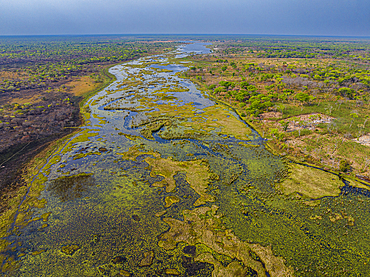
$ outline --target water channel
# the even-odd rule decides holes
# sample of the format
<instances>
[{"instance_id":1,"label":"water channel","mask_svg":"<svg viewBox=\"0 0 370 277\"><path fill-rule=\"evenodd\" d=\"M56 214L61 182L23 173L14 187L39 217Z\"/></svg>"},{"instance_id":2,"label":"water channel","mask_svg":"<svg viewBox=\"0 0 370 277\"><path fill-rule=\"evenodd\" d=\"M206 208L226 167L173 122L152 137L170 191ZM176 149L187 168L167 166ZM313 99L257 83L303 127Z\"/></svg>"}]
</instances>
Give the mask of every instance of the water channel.
<instances>
[{"instance_id":1,"label":"water channel","mask_svg":"<svg viewBox=\"0 0 370 277\"><path fill-rule=\"evenodd\" d=\"M112 67L109 71L118 79L85 103L86 124L55 151L34 177L32 186L41 188L41 194L38 198L43 204L27 206L23 203L12 224L7 239L11 243L8 250L2 254L7 257L3 264L14 264L2 275L7 276L289 276L294 270L298 276L320 276L326 272L340 274L349 268L360 275L367 270L370 244L368 235L369 197L355 191L346 192L337 197L325 197L319 204L309 205L297 197L287 196L275 189L275 184L287 175L287 164L280 158L270 153L265 146L265 140L235 113L227 107L211 100L190 81L179 76L190 65L186 58L190 54L206 54L211 52L204 43L183 44L177 51L162 55L143 58ZM355 225L349 220L331 220L323 216L329 211L345 218L355 218Z\"/></svg>"}]
</instances>

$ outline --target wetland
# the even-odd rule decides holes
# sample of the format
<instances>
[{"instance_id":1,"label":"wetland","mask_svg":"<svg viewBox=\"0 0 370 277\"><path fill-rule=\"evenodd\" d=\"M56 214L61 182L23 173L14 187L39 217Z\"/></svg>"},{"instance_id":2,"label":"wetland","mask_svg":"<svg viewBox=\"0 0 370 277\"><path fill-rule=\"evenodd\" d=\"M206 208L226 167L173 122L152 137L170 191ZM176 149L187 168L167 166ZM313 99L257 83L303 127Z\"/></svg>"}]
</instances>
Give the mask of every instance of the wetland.
<instances>
[{"instance_id":1,"label":"wetland","mask_svg":"<svg viewBox=\"0 0 370 277\"><path fill-rule=\"evenodd\" d=\"M182 75L192 63L187 60L188 55L209 55L211 52L206 43L188 42L176 50L165 54L149 56L114 66L109 71L117 80L89 99L82 108L85 118L80 130L63 139L49 154L47 160L37 165L30 176L16 209L10 210L1 218L0 249L1 272L5 276L364 276L369 272L369 186L361 183L356 184L328 171L292 162L271 152L264 138L233 109L210 97L207 92Z\"/></svg>"}]
</instances>

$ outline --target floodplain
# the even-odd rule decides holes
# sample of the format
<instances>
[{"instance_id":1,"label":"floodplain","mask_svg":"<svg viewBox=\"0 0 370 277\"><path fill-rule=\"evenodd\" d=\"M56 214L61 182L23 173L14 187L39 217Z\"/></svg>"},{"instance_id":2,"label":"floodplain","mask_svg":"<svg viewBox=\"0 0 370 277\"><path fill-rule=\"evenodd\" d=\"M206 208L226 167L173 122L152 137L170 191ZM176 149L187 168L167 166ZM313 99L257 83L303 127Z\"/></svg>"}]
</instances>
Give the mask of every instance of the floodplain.
<instances>
[{"instance_id":1,"label":"floodplain","mask_svg":"<svg viewBox=\"0 0 370 277\"><path fill-rule=\"evenodd\" d=\"M85 120L79 131L66 137L49 154L47 160L35 165L19 205L1 218L0 257L2 274L12 276L293 276L365 276L369 269L369 197L367 185L358 181L348 180L328 170L289 160L272 153L266 139L249 124L245 116L222 98L216 99L210 92L184 76L191 65L186 59L193 53L208 57L212 55L204 43L189 43L169 53L141 58L112 67L109 71L117 80L88 100L83 108Z\"/></svg>"}]
</instances>

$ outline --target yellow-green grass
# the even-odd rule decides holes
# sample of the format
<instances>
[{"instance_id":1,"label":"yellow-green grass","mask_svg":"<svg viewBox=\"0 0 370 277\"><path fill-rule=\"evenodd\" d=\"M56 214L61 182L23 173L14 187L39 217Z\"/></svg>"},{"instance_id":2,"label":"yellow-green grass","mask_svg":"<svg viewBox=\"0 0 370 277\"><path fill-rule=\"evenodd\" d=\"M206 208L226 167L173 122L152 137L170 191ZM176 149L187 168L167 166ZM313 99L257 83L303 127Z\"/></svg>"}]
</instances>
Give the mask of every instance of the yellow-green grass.
<instances>
[{"instance_id":1,"label":"yellow-green grass","mask_svg":"<svg viewBox=\"0 0 370 277\"><path fill-rule=\"evenodd\" d=\"M318 199L327 196L338 196L341 192L340 188L344 186L344 183L340 180L338 176L328 172L318 169L298 164L290 164L291 172L289 176L283 182L276 184L276 187L286 195L297 193L309 198L314 199Z\"/></svg>"}]
</instances>

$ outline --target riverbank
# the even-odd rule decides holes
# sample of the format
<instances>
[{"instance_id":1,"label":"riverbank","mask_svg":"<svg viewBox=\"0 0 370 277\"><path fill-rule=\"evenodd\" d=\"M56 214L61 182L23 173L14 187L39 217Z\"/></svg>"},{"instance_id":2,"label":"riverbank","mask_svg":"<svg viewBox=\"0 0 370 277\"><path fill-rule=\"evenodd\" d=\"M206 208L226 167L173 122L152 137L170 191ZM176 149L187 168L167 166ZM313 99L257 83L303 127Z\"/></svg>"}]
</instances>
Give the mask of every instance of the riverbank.
<instances>
[{"instance_id":1,"label":"riverbank","mask_svg":"<svg viewBox=\"0 0 370 277\"><path fill-rule=\"evenodd\" d=\"M14 178L10 179L6 179L12 181L11 185L3 187L1 191L0 204L0 253L9 246L10 242L3 238L10 234L9 231L10 226L15 223L22 225L22 222L26 223L32 216L33 212L30 211L30 207L37 208L42 208L46 204L45 199L39 199L40 194L44 189L43 183L46 181L40 171L50 157L57 152L73 137L75 133L80 131L77 126L73 128L66 128L64 132L59 133L49 137L48 140L37 142L33 148L32 142L29 147L25 147L20 151L13 155L6 165L13 167ZM115 81L115 76L110 74L108 70L117 64L109 65L101 70L102 82L100 83L91 90L77 96L74 105L79 108L79 126L82 126L89 115L88 111L84 110L84 104L94 95ZM16 266L16 262L11 260L4 264L3 263L4 256L0 255L0 264L3 264L2 268L2 272L11 270Z\"/></svg>"},{"instance_id":2,"label":"riverbank","mask_svg":"<svg viewBox=\"0 0 370 277\"><path fill-rule=\"evenodd\" d=\"M78 127L84 124L87 114L83 107L87 100L110 84L115 80L115 76L108 72L109 68L117 64L115 64L105 67L101 70L101 74L102 82L99 83L91 90L78 95L72 94L69 96L72 98L71 105L79 110L78 116L74 116L75 126L65 127L57 133L51 133L46 137L40 139L36 137L28 142L20 145L15 148L14 147L3 153L2 158L2 166L0 173L2 180L0 203L0 214L3 214L6 210L15 208L17 204L16 196L22 195L21 188L26 187L30 180L29 179L34 173L35 164L42 163L47 158L49 154L69 137L79 130Z\"/></svg>"}]
</instances>

